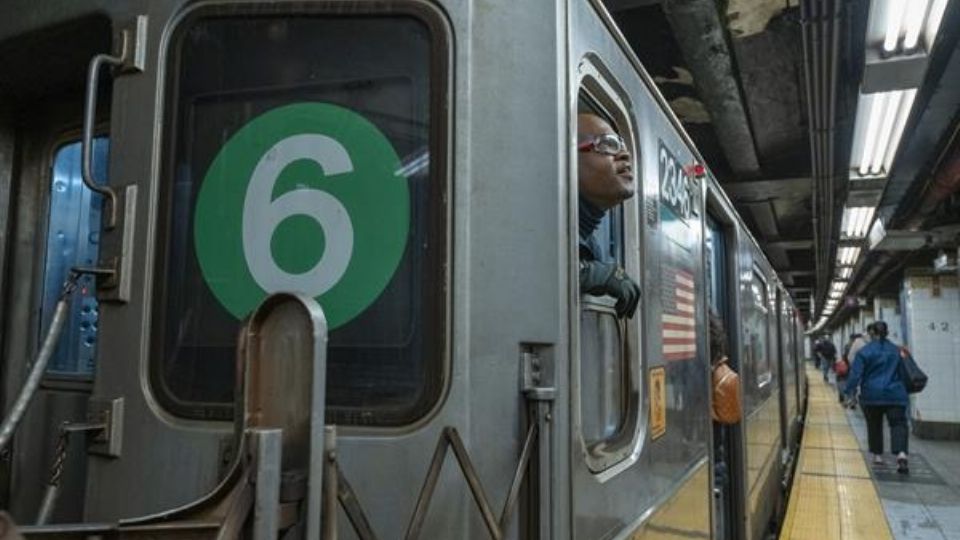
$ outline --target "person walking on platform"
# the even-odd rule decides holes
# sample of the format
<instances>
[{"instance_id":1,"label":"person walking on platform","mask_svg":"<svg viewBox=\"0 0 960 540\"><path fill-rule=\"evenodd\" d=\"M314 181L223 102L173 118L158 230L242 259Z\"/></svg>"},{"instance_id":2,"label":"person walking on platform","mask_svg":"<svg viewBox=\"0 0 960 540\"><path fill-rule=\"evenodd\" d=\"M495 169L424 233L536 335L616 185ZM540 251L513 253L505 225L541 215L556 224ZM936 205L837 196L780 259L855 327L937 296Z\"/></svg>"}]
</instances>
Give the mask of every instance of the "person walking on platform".
<instances>
[{"instance_id":1,"label":"person walking on platform","mask_svg":"<svg viewBox=\"0 0 960 540\"><path fill-rule=\"evenodd\" d=\"M828 382L828 374L830 369L834 363L836 358L836 348L830 339L823 335L815 347L815 352L820 358L822 366L824 382Z\"/></svg>"},{"instance_id":2,"label":"person walking on platform","mask_svg":"<svg viewBox=\"0 0 960 540\"><path fill-rule=\"evenodd\" d=\"M883 465L883 418L886 417L891 433L891 450L897 457L897 472L904 474L908 474L908 433L906 417L906 407L908 403L908 393L901 376L899 367L901 362L899 349L887 339L888 329L885 322L877 321L867 328L872 340L860 349L854 358L845 391L851 402L859 389L859 399L867 425L869 450L873 456L874 465Z\"/></svg>"}]
</instances>

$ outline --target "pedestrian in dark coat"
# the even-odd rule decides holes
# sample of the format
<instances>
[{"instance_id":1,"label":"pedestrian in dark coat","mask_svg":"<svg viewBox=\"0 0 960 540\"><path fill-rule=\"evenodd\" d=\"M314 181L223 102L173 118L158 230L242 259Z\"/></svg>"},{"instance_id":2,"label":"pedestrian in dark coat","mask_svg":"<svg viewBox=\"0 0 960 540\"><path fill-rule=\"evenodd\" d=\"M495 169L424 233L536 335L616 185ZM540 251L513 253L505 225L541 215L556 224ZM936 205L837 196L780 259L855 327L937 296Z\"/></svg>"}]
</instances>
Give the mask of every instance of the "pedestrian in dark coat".
<instances>
[{"instance_id":1,"label":"pedestrian in dark coat","mask_svg":"<svg viewBox=\"0 0 960 540\"><path fill-rule=\"evenodd\" d=\"M891 433L891 450L897 457L897 471L904 474L908 472L908 434L906 418L906 407L908 403L908 394L899 369L901 360L899 348L887 340L888 329L885 322L877 321L870 327L871 341L856 354L846 386L846 394L852 399L859 389L859 399L867 424L869 449L873 456L874 465L883 465L883 418L886 417Z\"/></svg>"}]
</instances>

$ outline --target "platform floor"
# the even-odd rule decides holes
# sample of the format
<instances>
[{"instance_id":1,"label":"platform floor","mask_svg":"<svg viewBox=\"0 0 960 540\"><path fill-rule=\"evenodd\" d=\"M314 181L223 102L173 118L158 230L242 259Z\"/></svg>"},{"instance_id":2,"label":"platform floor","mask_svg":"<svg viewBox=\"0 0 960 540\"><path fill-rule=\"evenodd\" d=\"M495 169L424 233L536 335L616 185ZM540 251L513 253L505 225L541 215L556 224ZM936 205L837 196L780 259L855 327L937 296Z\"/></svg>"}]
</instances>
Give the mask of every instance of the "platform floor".
<instances>
[{"instance_id":1,"label":"platform floor","mask_svg":"<svg viewBox=\"0 0 960 540\"><path fill-rule=\"evenodd\" d=\"M839 405L835 385L822 382L822 376L810 365L808 369L809 397L806 424L786 516L780 535L780 539L907 540L960 540L960 441L923 441L910 436L911 475L897 475L892 455L887 454L888 462L883 468L869 465L863 416L859 410L847 410ZM888 445L889 431L884 431Z\"/></svg>"}]
</instances>

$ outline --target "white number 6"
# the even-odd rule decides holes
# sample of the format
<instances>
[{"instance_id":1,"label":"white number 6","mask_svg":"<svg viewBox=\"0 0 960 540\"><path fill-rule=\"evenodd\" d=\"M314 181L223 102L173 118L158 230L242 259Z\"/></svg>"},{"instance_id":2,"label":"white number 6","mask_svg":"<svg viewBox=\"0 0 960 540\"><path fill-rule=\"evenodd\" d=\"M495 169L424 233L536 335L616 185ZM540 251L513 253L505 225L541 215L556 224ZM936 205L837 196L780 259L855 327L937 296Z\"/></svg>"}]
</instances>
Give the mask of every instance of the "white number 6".
<instances>
[{"instance_id":1,"label":"white number 6","mask_svg":"<svg viewBox=\"0 0 960 540\"><path fill-rule=\"evenodd\" d=\"M252 174L244 200L242 230L243 252L253 279L267 293L282 291L301 292L313 297L319 296L334 286L346 272L353 251L354 231L347 209L337 198L325 191L303 188L292 190L271 201L272 192L277 179L285 167L297 160L308 159L320 165L327 177L353 171L353 165L344 147L334 139L320 134L299 134L279 141L262 156ZM314 219L322 228L325 239L324 253L314 267L304 273L292 274L285 271L276 264L271 251L271 240L276 227L285 219L295 215L303 215Z\"/></svg>"}]
</instances>

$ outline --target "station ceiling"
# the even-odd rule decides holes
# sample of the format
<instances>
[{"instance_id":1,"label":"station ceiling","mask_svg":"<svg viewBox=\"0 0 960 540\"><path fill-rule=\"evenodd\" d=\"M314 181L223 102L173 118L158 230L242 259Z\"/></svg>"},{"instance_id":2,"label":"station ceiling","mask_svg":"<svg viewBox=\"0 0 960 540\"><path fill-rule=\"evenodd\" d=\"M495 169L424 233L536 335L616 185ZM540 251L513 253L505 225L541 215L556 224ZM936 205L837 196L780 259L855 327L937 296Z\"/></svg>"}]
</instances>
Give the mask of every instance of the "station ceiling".
<instances>
[{"instance_id":1,"label":"station ceiling","mask_svg":"<svg viewBox=\"0 0 960 540\"><path fill-rule=\"evenodd\" d=\"M772 263L806 319L810 318L811 299L821 306L840 239L842 208L847 198L851 147L865 57L864 46L870 0L619 0L603 0L620 29L687 130ZM956 204L956 190L918 214L913 202L924 198L932 177L949 165L960 106L960 56L957 45L960 23L960 0L952 0L948 6L925 81L919 92L892 174L881 190L884 200L879 209L895 226L914 219L914 228L960 221L960 205L954 217L943 219L944 205ZM941 123L934 129L924 128L923 116L934 111ZM908 255L921 256L916 249Z\"/></svg>"}]
</instances>

